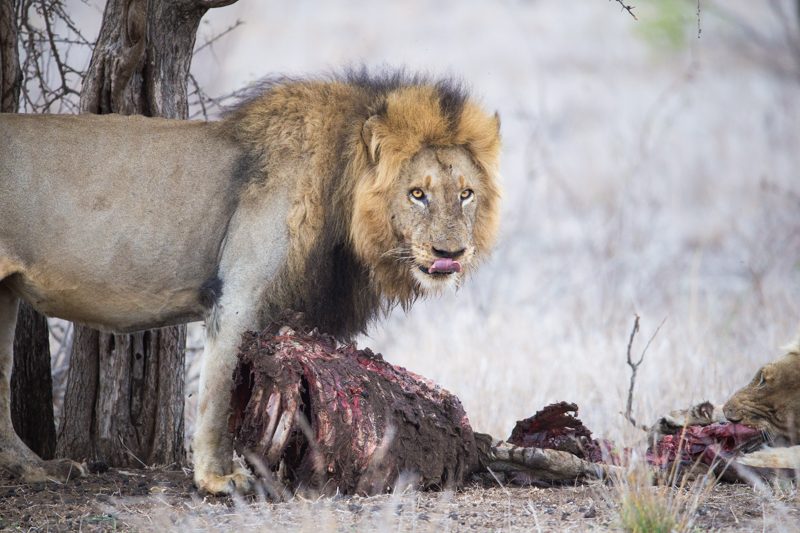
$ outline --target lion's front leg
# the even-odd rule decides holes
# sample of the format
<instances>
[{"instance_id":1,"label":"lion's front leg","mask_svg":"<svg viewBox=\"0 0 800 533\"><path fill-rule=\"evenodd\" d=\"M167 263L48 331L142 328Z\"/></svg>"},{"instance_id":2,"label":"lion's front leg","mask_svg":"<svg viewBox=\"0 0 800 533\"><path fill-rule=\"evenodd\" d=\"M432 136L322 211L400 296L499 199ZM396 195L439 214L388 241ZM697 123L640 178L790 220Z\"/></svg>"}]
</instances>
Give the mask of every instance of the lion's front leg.
<instances>
[{"instance_id":1,"label":"lion's front leg","mask_svg":"<svg viewBox=\"0 0 800 533\"><path fill-rule=\"evenodd\" d=\"M225 313L222 309L218 309L218 327L207 323L207 339L200 374L198 418L193 442L194 460L194 480L198 489L214 494L228 494L234 492L250 492L253 487L253 478L247 471L233 462L233 443L228 423L231 407L232 378L237 359L236 355L243 331L256 326L242 316L250 313Z\"/></svg>"},{"instance_id":2,"label":"lion's front leg","mask_svg":"<svg viewBox=\"0 0 800 533\"><path fill-rule=\"evenodd\" d=\"M221 254L215 293L218 301L214 302L206 321L207 340L201 368L197 425L194 438L194 477L197 488L217 495L236 491L247 492L253 488L253 479L250 474L233 463L233 442L228 423L231 410L231 398L236 355L243 333L249 329L259 329L260 309L266 304L265 292L284 264L288 246L288 232L285 219L289 206L288 196L277 190L257 201L241 203L231 220Z\"/></svg>"}]
</instances>

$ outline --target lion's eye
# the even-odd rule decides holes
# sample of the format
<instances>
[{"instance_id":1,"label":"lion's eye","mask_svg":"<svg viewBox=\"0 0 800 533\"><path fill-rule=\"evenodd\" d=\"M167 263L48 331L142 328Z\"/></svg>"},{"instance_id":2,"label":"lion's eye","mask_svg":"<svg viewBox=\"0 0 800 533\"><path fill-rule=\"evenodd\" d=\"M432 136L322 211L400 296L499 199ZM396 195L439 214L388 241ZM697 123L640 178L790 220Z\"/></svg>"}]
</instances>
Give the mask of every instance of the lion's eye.
<instances>
[{"instance_id":1,"label":"lion's eye","mask_svg":"<svg viewBox=\"0 0 800 533\"><path fill-rule=\"evenodd\" d=\"M474 194L473 190L469 189L465 189L460 193L460 197L462 201L465 201L471 198Z\"/></svg>"},{"instance_id":2,"label":"lion's eye","mask_svg":"<svg viewBox=\"0 0 800 533\"><path fill-rule=\"evenodd\" d=\"M423 190L419 188L414 188L409 193L412 198L418 200L423 200L426 196Z\"/></svg>"}]
</instances>

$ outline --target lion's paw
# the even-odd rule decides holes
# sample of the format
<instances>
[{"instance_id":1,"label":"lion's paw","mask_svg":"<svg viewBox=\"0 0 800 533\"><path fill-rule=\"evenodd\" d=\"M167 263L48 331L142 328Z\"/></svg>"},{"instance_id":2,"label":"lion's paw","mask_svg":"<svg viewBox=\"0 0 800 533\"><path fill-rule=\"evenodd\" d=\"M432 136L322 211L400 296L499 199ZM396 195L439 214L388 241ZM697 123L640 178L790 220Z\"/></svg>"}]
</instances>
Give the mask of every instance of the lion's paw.
<instances>
[{"instance_id":1,"label":"lion's paw","mask_svg":"<svg viewBox=\"0 0 800 533\"><path fill-rule=\"evenodd\" d=\"M251 474L245 469L237 466L231 474L222 475L211 473L201 474L195 476L195 484L199 491L215 495L226 495L235 493L242 494L247 494L253 492L255 485L255 480Z\"/></svg>"},{"instance_id":2,"label":"lion's paw","mask_svg":"<svg viewBox=\"0 0 800 533\"><path fill-rule=\"evenodd\" d=\"M15 469L24 483L41 483L49 481L54 481L62 483L81 477L84 477L89 473L85 466L69 459L53 459L55 460L39 461L32 463L21 463L17 465Z\"/></svg>"},{"instance_id":3,"label":"lion's paw","mask_svg":"<svg viewBox=\"0 0 800 533\"><path fill-rule=\"evenodd\" d=\"M17 435L0 428L0 470L6 471L26 483L43 483L48 481L63 482L87 475L87 470L85 466L69 459L63 459L43 460L26 446Z\"/></svg>"},{"instance_id":4,"label":"lion's paw","mask_svg":"<svg viewBox=\"0 0 800 533\"><path fill-rule=\"evenodd\" d=\"M69 459L55 459L42 461L42 466L50 478L63 482L87 476L88 472L87 466Z\"/></svg>"}]
</instances>

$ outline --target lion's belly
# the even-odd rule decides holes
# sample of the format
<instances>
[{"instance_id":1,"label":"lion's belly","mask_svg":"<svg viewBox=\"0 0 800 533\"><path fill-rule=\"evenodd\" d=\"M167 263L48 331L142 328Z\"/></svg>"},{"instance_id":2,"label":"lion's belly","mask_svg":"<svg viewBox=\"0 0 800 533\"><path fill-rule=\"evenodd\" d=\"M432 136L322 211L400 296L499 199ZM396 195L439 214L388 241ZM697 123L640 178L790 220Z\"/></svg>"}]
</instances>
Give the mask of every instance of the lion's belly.
<instances>
[{"instance_id":1,"label":"lion's belly","mask_svg":"<svg viewBox=\"0 0 800 533\"><path fill-rule=\"evenodd\" d=\"M60 277L38 275L34 278L28 277L24 272L13 276L4 281L9 288L43 314L89 325L97 329L118 332L127 332L160 327L202 319L204 310L199 300L199 283L176 284L172 287L164 287L155 292L141 286L137 287L124 284L102 284Z\"/></svg>"},{"instance_id":2,"label":"lion's belly","mask_svg":"<svg viewBox=\"0 0 800 533\"><path fill-rule=\"evenodd\" d=\"M19 270L2 282L20 297L44 314L90 325L98 329L125 332L202 319L204 308L201 302L203 284L215 278L217 270L217 257L222 239L221 231L207 236L189 231L175 233L173 226L143 223L146 219L141 216L138 232L106 230L100 238L95 231L87 231L73 220L65 221L59 240L45 242L33 239L26 241ZM122 210L117 210L117 219L134 218Z\"/></svg>"}]
</instances>

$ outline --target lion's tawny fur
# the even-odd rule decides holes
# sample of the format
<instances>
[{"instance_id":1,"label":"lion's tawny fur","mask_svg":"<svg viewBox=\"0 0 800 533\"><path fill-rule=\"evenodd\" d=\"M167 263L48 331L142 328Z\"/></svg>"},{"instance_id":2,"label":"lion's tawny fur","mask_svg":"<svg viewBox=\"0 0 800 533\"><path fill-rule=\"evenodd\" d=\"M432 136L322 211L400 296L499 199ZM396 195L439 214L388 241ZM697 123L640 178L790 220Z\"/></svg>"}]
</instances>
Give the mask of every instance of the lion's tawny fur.
<instances>
[{"instance_id":1,"label":"lion's tawny fur","mask_svg":"<svg viewBox=\"0 0 800 533\"><path fill-rule=\"evenodd\" d=\"M800 443L800 337L784 348L784 355L759 369L751 382L736 392L724 405L724 413L728 419L761 429L770 437L794 444Z\"/></svg>"},{"instance_id":2,"label":"lion's tawny fur","mask_svg":"<svg viewBox=\"0 0 800 533\"><path fill-rule=\"evenodd\" d=\"M282 308L305 309L312 323L321 324L327 331L347 337L360 332L377 313L397 303L408 306L419 294L418 286L384 253L398 244L390 219L387 198L403 164L425 147L463 147L481 170L481 195L473 235L478 260L492 248L498 230L500 189L497 179L500 149L499 121L496 115L488 114L457 85L448 81L434 82L393 73L376 78L357 72L329 80L278 80L234 111L224 121L235 139L248 147L259 163L258 178L243 192L244 202L277 179L293 179L294 192L289 220L291 235L287 268L272 291L273 299L268 315ZM348 295L325 285L332 282L339 287L348 286ZM303 172L285 168L287 164L302 168ZM322 282L309 285L309 278ZM335 272L336 279L325 279Z\"/></svg>"},{"instance_id":3,"label":"lion's tawny fur","mask_svg":"<svg viewBox=\"0 0 800 533\"><path fill-rule=\"evenodd\" d=\"M344 339L363 331L371 320L395 304L409 305L417 296L455 286L487 254L498 230L499 194L497 178L500 143L498 117L484 112L458 84L390 73L376 77L356 72L323 80L280 80L266 84L220 122L210 123L114 116L44 116L0 115L0 373L0 392L6 392L17 303L21 297L44 313L115 331L128 331L205 318L208 332L201 370L198 415L194 440L195 481L200 488L216 493L249 487L248 474L234 468L227 419L235 354L243 331L259 328L285 308L303 312L310 323ZM0 418L0 468L40 473L42 462L15 436L8 417ZM426 188L421 200L410 193Z\"/></svg>"}]
</instances>

